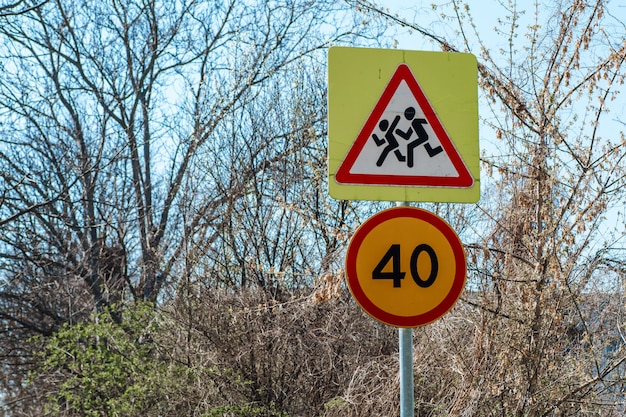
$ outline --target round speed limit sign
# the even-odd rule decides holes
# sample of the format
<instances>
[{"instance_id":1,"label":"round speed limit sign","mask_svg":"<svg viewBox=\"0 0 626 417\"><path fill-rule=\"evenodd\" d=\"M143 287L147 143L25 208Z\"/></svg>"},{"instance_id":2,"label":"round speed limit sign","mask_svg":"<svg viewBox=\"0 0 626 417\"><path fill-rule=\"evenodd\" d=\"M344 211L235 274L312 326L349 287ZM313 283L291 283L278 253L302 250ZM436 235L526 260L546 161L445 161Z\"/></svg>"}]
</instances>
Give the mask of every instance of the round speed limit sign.
<instances>
[{"instance_id":1,"label":"round speed limit sign","mask_svg":"<svg viewBox=\"0 0 626 417\"><path fill-rule=\"evenodd\" d=\"M433 213L413 207L395 207L381 212L368 219L357 229L348 246L346 257L347 284L358 304L372 317L384 323L398 327L415 327L427 324L439 318L451 309L458 299L464 287L466 272L466 259L462 244L451 226Z\"/></svg>"}]
</instances>

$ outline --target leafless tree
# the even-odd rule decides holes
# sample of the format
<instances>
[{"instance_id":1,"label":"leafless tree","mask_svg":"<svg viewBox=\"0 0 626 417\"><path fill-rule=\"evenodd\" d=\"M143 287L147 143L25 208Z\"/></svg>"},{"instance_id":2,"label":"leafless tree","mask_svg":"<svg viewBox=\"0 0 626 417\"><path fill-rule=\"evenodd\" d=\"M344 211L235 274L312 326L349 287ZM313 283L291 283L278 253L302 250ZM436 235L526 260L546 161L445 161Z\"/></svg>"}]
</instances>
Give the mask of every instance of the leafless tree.
<instances>
[{"instance_id":1,"label":"leafless tree","mask_svg":"<svg viewBox=\"0 0 626 417\"><path fill-rule=\"evenodd\" d=\"M7 1L0 3L0 17L9 16L14 16L27 13L39 7L49 0L43 0L39 2L30 3L24 0L7 0Z\"/></svg>"},{"instance_id":2,"label":"leafless tree","mask_svg":"<svg viewBox=\"0 0 626 417\"><path fill-rule=\"evenodd\" d=\"M324 102L321 82L324 48L333 42L350 39L361 22L352 19L343 3L293 0L273 2L215 1L51 1L3 6L0 22L0 275L0 318L3 324L2 354L9 368L16 364L22 377L31 360L24 343L32 334L51 334L61 323L81 321L94 311L101 312L125 300L163 301L176 295L180 284L208 271L202 278L208 286L255 283L265 287L270 282L238 272L237 282L227 281L235 272L216 273L215 259L250 262L254 254L238 233L280 233L280 212L243 213L256 198L267 198L292 221L296 213L281 196L305 152L316 156L299 169L320 179ZM277 271L298 254L299 238L275 237L274 248L284 259L271 257L257 261L266 269L273 267ZM19 388L22 380L7 368L4 389ZM337 247L331 241L320 258ZM260 217L241 219L242 214ZM287 244L293 253L284 253Z\"/></svg>"}]
</instances>

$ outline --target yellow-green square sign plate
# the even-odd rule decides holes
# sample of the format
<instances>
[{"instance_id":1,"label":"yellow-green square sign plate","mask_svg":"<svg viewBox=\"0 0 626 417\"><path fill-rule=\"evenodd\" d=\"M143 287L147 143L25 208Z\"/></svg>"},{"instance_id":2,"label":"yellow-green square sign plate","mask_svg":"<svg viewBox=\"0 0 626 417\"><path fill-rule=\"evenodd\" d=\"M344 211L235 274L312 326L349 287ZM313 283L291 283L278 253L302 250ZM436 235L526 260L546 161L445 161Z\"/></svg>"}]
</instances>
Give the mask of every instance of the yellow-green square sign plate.
<instances>
[{"instance_id":1,"label":"yellow-green square sign plate","mask_svg":"<svg viewBox=\"0 0 626 417\"><path fill-rule=\"evenodd\" d=\"M478 132L477 61L473 54L342 47L331 47L328 56L328 151L329 193L334 199L433 202L452 202L473 203L480 199L480 178Z\"/></svg>"}]
</instances>

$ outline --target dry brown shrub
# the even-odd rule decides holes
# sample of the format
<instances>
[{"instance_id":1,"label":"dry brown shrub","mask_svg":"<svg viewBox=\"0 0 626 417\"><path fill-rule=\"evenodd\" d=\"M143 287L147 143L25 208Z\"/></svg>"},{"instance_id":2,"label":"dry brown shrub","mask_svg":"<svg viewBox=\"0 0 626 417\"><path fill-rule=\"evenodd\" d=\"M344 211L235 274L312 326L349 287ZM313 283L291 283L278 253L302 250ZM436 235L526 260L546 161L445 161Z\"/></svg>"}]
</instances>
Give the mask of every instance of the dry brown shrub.
<instances>
[{"instance_id":1,"label":"dry brown shrub","mask_svg":"<svg viewBox=\"0 0 626 417\"><path fill-rule=\"evenodd\" d=\"M206 363L226 370L245 381L248 403L267 406L296 416L346 415L345 406L351 409L375 398L372 394L397 383L397 365L389 368L397 359L397 343L394 329L378 323L365 315L347 293L320 301L312 293L288 296L278 301L260 290L240 289L235 291L213 290L199 291L172 308L179 329L188 329L177 337L178 354L191 355L191 362L203 358ZM380 383L374 383L370 375L378 367ZM373 392L363 392L364 386L360 381L367 381ZM396 387L389 396L398 397Z\"/></svg>"}]
</instances>

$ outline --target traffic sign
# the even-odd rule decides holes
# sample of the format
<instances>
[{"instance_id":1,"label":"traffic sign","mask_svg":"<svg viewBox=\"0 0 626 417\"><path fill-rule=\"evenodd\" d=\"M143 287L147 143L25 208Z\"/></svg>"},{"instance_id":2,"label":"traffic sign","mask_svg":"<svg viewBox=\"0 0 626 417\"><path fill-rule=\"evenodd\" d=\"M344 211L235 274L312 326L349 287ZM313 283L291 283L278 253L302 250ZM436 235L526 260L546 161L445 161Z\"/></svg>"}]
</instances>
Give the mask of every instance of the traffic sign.
<instances>
[{"instance_id":1,"label":"traffic sign","mask_svg":"<svg viewBox=\"0 0 626 417\"><path fill-rule=\"evenodd\" d=\"M368 219L357 229L348 246L346 257L346 272L348 286L358 304L372 317L384 323L398 327L415 327L427 324L439 318L451 309L458 299L464 287L466 272L466 260L462 244L453 229L443 219L428 211L411 207L395 207L381 212Z\"/></svg>"},{"instance_id":2,"label":"traffic sign","mask_svg":"<svg viewBox=\"0 0 626 417\"><path fill-rule=\"evenodd\" d=\"M340 184L432 186L468 188L473 185L474 179L459 154L407 64L400 64L395 71L380 98L335 175L335 180Z\"/></svg>"},{"instance_id":3,"label":"traffic sign","mask_svg":"<svg viewBox=\"0 0 626 417\"><path fill-rule=\"evenodd\" d=\"M329 50L329 191L332 198L402 201L474 202L480 197L479 171L477 92L477 66L475 58L472 54L334 47Z\"/></svg>"}]
</instances>

